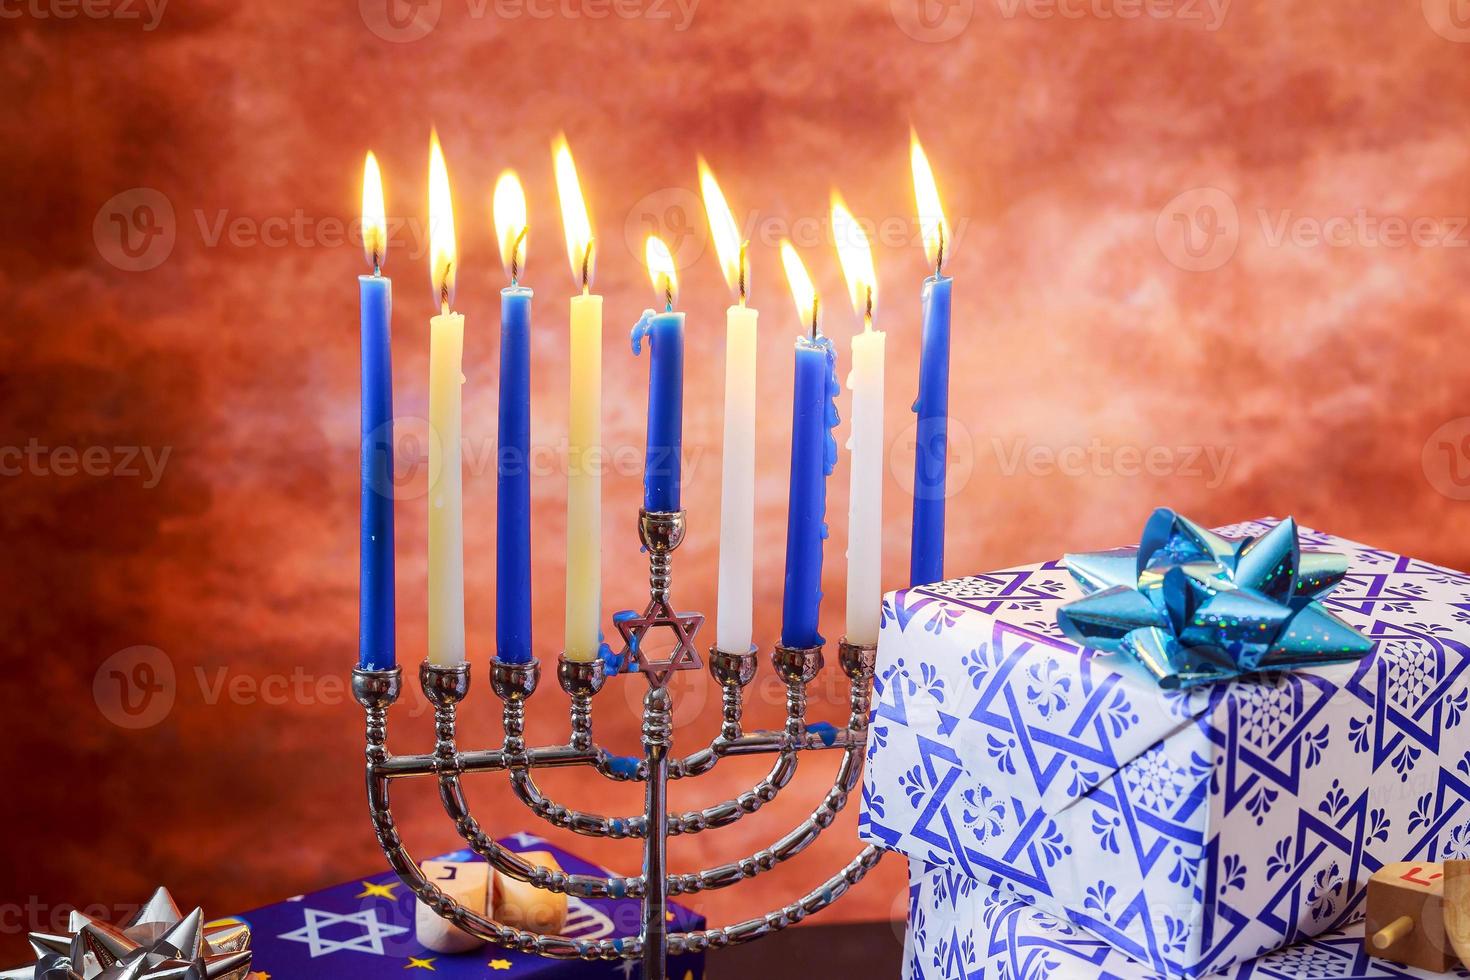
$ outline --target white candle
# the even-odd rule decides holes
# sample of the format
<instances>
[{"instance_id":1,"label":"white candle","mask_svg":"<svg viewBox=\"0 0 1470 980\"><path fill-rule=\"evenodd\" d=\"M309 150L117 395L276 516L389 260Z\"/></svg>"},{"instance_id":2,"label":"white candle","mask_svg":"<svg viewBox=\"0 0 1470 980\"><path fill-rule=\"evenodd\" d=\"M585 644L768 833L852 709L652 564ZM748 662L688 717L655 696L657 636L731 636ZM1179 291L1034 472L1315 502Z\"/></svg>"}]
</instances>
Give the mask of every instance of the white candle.
<instances>
[{"instance_id":1,"label":"white candle","mask_svg":"<svg viewBox=\"0 0 1470 980\"><path fill-rule=\"evenodd\" d=\"M428 530L429 548L429 632L428 659L435 665L452 666L465 661L462 509L461 422L462 357L464 317L454 312L431 318L429 420L432 434L429 450L430 477Z\"/></svg>"},{"instance_id":2,"label":"white candle","mask_svg":"<svg viewBox=\"0 0 1470 980\"><path fill-rule=\"evenodd\" d=\"M853 337L851 345L852 367L848 382L852 395L850 448L851 462L846 617L846 637L851 644L868 645L877 643L882 598L881 577L885 333L872 330L870 320L863 331Z\"/></svg>"},{"instance_id":3,"label":"white candle","mask_svg":"<svg viewBox=\"0 0 1470 980\"><path fill-rule=\"evenodd\" d=\"M753 547L755 448L756 346L757 311L738 304L727 309L727 327L716 646L721 652L742 653L751 648L753 632Z\"/></svg>"},{"instance_id":4,"label":"white candle","mask_svg":"<svg viewBox=\"0 0 1470 980\"><path fill-rule=\"evenodd\" d=\"M591 224L566 138L560 136L554 146L554 168L571 269L583 293L571 298L569 345L570 368L566 576L564 651L569 661L590 662L598 657L600 645L601 589L600 567L601 545L601 396L602 296L590 293L593 260Z\"/></svg>"},{"instance_id":5,"label":"white candle","mask_svg":"<svg viewBox=\"0 0 1470 980\"><path fill-rule=\"evenodd\" d=\"M853 306L861 318L864 328L851 341L852 369L847 382L852 393L851 430L848 446L851 453L845 639L856 645L872 645L877 643L882 600L881 562L883 455L884 361L886 334L871 329L877 284L871 250L863 228L834 191L832 203L832 229Z\"/></svg>"},{"instance_id":6,"label":"white candle","mask_svg":"<svg viewBox=\"0 0 1470 980\"><path fill-rule=\"evenodd\" d=\"M429 466L428 571L429 662L441 666L455 666L465 661L461 444L461 401L464 316L450 311L456 270L453 214L446 166L436 133L431 137L430 172L431 277L442 314L431 318L429 406L430 440Z\"/></svg>"},{"instance_id":7,"label":"white candle","mask_svg":"<svg viewBox=\"0 0 1470 980\"><path fill-rule=\"evenodd\" d=\"M730 288L736 292L739 301L727 309L727 329L716 634L716 649L730 653L743 653L751 648L753 633L753 568L757 311L746 306L749 279L745 248L723 193L704 159L698 161L703 197L718 257Z\"/></svg>"}]
</instances>

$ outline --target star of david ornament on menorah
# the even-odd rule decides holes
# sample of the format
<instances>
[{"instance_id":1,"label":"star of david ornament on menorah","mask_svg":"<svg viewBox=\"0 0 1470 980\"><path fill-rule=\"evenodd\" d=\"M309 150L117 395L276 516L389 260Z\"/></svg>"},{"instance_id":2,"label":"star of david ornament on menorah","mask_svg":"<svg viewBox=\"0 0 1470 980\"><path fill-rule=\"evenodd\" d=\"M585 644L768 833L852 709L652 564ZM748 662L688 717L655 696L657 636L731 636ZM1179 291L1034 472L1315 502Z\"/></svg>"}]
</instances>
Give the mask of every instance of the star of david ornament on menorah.
<instances>
[{"instance_id":1,"label":"star of david ornament on menorah","mask_svg":"<svg viewBox=\"0 0 1470 980\"><path fill-rule=\"evenodd\" d=\"M387 748L387 711L401 693L401 669L354 670L354 694L367 712L367 792L373 828L393 870L432 910L462 930L493 943L554 958L641 961L645 980L665 980L667 956L754 941L794 924L834 903L879 862L880 851L870 844L820 886L787 905L724 928L669 933L667 905L671 896L730 887L768 872L807 848L833 821L861 780L875 656L875 647L839 642L840 664L850 681L850 717L844 729L806 723L807 688L823 666L823 649L774 647L771 664L786 686L786 723L782 729L747 732L742 726L744 690L758 672L758 652L711 650L708 668L723 697L722 729L709 745L682 757L673 756L672 697L667 684L674 671L702 667L694 639L704 617L677 611L670 598L672 556L685 535L685 512L639 511L639 531L650 565L650 600L642 615L622 614L614 619L625 648L614 662L559 660L558 680L571 699L569 740L562 745L527 747L524 737L525 705L538 686L540 664L491 661L491 687L503 704L504 742L499 749L463 750L456 741L456 710L470 686L469 665L422 665L419 680L435 712L436 744L432 753L396 756ZM392 784L408 777L435 778L444 809L465 842L500 873L542 889L579 898L640 898L643 904L638 937L591 939L537 934L494 921L459 904L427 879L401 840L390 805ZM505 772L518 799L547 823L587 836L642 840L643 872L631 878L573 874L535 865L495 843L469 809L461 781L470 773ZM766 847L736 861L692 872L672 873L666 867L667 837L707 832L733 824L770 803L793 779L801 753L837 748L842 757L831 788L809 816ZM592 733L592 703L610 674L642 673L650 686L643 703L641 760L620 760L598 745ZM641 814L614 817L575 809L547 797L536 784L537 769L584 767L611 781L644 783L646 804ZM728 756L773 755L770 771L746 792L703 809L673 814L667 810L667 781L703 776ZM659 628L673 633L674 647L667 659L653 660L642 646L645 635Z\"/></svg>"}]
</instances>

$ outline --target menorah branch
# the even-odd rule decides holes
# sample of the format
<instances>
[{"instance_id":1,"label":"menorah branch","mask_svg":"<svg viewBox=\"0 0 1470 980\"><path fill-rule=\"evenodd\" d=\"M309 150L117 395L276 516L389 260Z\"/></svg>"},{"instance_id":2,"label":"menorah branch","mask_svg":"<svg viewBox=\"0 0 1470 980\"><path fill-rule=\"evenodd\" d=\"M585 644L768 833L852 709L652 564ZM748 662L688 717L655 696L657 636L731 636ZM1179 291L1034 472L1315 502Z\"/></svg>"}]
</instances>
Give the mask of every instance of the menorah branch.
<instances>
[{"instance_id":1,"label":"menorah branch","mask_svg":"<svg viewBox=\"0 0 1470 980\"><path fill-rule=\"evenodd\" d=\"M805 698L788 699L788 709L796 712L779 742L778 755L767 775L746 791L731 799L697 810L667 815L667 832L671 835L685 835L730 825L775 799L796 773L798 751L806 745ZM517 796L534 814L551 824L589 837L643 838L649 833L649 821L644 814L613 818L568 807L549 798L540 790L529 771L512 783ZM586 664L571 664L563 658L559 674L573 701L573 746L595 751L599 758L608 759L610 755L593 744L590 733L591 697L600 686L582 682L601 673L588 670ZM739 665L733 681L724 685L727 720L732 713L736 720L734 739L740 738L738 723L742 708L743 688L754 674L755 652L748 654L749 671ZM724 662L716 651L710 661L711 673L719 680ZM723 734L711 745L716 759L722 747ZM639 762L639 769L646 779L647 762ZM579 735L585 739L577 746Z\"/></svg>"}]
</instances>

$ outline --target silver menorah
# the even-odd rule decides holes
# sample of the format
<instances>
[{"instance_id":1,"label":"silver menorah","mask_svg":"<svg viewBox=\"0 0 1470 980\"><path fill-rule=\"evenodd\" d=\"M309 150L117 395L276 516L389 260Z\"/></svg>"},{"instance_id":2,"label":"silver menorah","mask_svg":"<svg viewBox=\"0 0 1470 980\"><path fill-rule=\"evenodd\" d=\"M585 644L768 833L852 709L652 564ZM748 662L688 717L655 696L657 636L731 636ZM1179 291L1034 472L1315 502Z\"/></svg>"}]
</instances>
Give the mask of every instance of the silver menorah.
<instances>
[{"instance_id":1,"label":"silver menorah","mask_svg":"<svg viewBox=\"0 0 1470 980\"><path fill-rule=\"evenodd\" d=\"M724 928L670 933L666 908L670 897L733 886L771 870L809 847L836 818L861 780L875 658L874 647L839 642L839 663L850 681L850 716L846 728L824 731L807 725L807 688L823 667L823 647L796 649L776 645L770 661L786 688L786 721L783 729L746 732L742 726L744 691L758 671L757 651L709 651L709 671L723 693L722 729L708 746L681 758L673 758L672 698L667 684L674 671L702 666L693 639L704 619L697 613L677 613L670 600L672 555L685 536L685 512L639 512L639 533L650 564L650 600L642 615L622 614L614 619L625 646L613 662L558 660L558 681L571 698L570 737L567 744L527 748L524 736L525 705L538 686L540 664L491 661L491 686L503 705L504 743L498 750L460 750L456 740L456 712L469 690L469 665L421 665L419 681L435 713L436 741L433 753L394 756L387 749L387 711L401 692L401 669L354 670L353 693L366 712L366 780L370 813L379 843L398 877L432 910L469 934L498 945L558 959L641 960L646 980L666 980L668 956L754 941L784 929L833 904L877 864L882 853L870 844L822 885L788 905ZM581 898L640 898L643 905L638 937L591 939L533 933L497 922L457 903L426 878L402 843L390 806L390 787L397 779L436 776L442 805L467 845L501 873L544 890ZM592 837L641 839L644 844L642 873L634 878L571 874L529 863L487 836L469 809L461 782L466 773L507 771L515 794L531 812L554 826ZM691 873L667 872L667 838L729 826L774 800L793 778L802 752L839 749L843 755L830 791L810 815L769 846L739 860ZM642 715L642 757L635 766L621 765L592 738L592 701L610 673L642 672L649 684ZM547 797L536 785L536 769L587 766L609 780L643 782L646 803L642 814L617 818L570 808ZM745 793L699 810L671 814L667 809L667 781L703 776L725 757L774 754L770 771ZM668 658L653 660L642 647L646 633L666 627L676 638Z\"/></svg>"}]
</instances>

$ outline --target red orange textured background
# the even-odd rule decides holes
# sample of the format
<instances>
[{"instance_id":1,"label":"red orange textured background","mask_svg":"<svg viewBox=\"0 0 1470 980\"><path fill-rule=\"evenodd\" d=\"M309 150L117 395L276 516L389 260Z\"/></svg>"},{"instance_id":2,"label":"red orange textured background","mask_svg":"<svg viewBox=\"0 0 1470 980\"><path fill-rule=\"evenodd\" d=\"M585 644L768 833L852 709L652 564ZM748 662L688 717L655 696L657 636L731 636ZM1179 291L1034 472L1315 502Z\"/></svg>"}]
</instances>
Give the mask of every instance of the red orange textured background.
<instances>
[{"instance_id":1,"label":"red orange textured background","mask_svg":"<svg viewBox=\"0 0 1470 980\"><path fill-rule=\"evenodd\" d=\"M754 301L761 311L757 636L774 639L779 608L794 315L775 253L780 234L794 236L820 286L840 353L854 328L824 226L830 188L878 226L879 326L889 333L884 585L904 586L920 277L906 146L910 124L924 139L956 231L949 573L960 574L1129 541L1159 503L1214 524L1271 513L1462 568L1470 564L1470 367L1462 353L1470 323L1470 15L1462 0L1293 5L1257 0L865 0L847 3L391 0L276 3L8 0L0 5L0 305L0 603L4 626L0 960L20 959L25 928L50 926L61 903L126 904L159 883L221 915L380 868L361 798L361 718L343 683L356 655L357 247L343 232L356 213L363 151L379 152L398 230L385 269L396 280L395 379L400 413L423 416L430 298L422 236L428 126L442 133L457 201L462 259L457 307L468 316L465 393L468 626L477 685L464 712L467 744L489 744L500 730L484 673L493 638L496 292L504 283L489 222L489 192L502 167L519 169L531 203L529 282L537 291L532 434L546 461L533 485L540 657L549 664L560 646L565 494L556 451L565 432L567 268L549 165L549 140L564 129L577 155L601 247L596 284L606 296L605 437L629 464L606 476L603 563L609 611L641 601L635 536L646 366L629 355L624 330L653 298L633 247L655 226L678 245L689 328L686 494L692 532L676 563L679 603L714 613L725 288L694 196L696 152L708 156L751 239ZM778 803L727 831L673 841L675 867L728 859L766 845L818 800L835 760L812 757ZM808 889L856 847L850 812L793 866L696 902L716 923L744 918ZM425 510L410 474L398 512L400 662L413 667L423 655ZM831 480L825 633L840 635L847 480L845 460ZM903 866L893 859L830 915L883 920L902 914ZM402 794L405 836L424 856L457 843L428 791ZM615 682L599 700L598 732L619 751L636 747L636 682ZM682 677L679 738L688 746L714 734L720 713L701 678ZM471 789L482 824L505 833L533 824L503 786L488 778ZM758 776L759 764L729 763L674 796L681 808L733 794ZM638 797L559 773L547 785L566 800L631 813ZM531 707L533 740L563 738L566 698L548 682ZM418 698L399 710L392 741L404 751L427 747L430 729ZM550 835L625 872L637 864L633 847ZM779 718L779 698L767 680L751 713L763 724ZM837 721L842 693L833 670L815 710Z\"/></svg>"}]
</instances>

